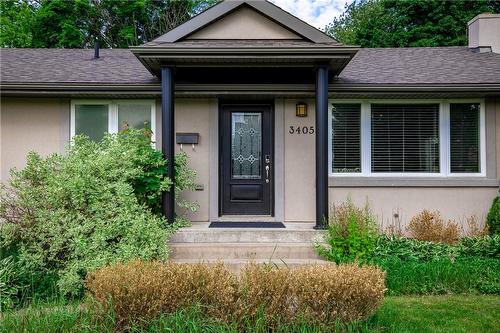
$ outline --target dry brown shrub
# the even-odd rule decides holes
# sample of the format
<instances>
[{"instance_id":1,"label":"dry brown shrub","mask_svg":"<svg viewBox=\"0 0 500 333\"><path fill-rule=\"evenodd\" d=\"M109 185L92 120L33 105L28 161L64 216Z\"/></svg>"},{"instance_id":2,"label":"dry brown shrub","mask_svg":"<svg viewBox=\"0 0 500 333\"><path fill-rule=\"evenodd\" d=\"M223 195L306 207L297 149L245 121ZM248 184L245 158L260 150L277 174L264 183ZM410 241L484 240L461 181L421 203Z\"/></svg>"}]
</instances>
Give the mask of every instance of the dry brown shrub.
<instances>
[{"instance_id":1,"label":"dry brown shrub","mask_svg":"<svg viewBox=\"0 0 500 333\"><path fill-rule=\"evenodd\" d=\"M93 307L93 311L105 311L113 309L118 329L126 329L129 324L144 322L162 313L170 313L200 304L205 315L224 322L244 324L245 320L258 318L262 313L267 325L273 328L283 322L289 322L300 316L314 322L327 323L338 320L345 322L366 318L375 311L382 301L385 290L384 281L384 274L379 268L367 266L360 267L356 264L340 265L311 266L293 269L251 264L244 267L238 279L222 264L213 265L203 264L183 264L133 261L126 264L119 264L103 268L89 275L86 282L87 288L98 306Z\"/></svg>"},{"instance_id":2,"label":"dry brown shrub","mask_svg":"<svg viewBox=\"0 0 500 333\"><path fill-rule=\"evenodd\" d=\"M466 219L467 224L467 228L465 234L468 237L481 237L485 236L489 234L488 226L486 225L481 225L478 221L476 216L472 215Z\"/></svg>"},{"instance_id":3,"label":"dry brown shrub","mask_svg":"<svg viewBox=\"0 0 500 333\"><path fill-rule=\"evenodd\" d=\"M150 319L161 313L172 313L181 309L201 304L207 315L225 320L230 320L229 316L237 312L237 279L222 263L211 266L204 264L182 264L138 261L122 264L118 264L100 269L87 277L86 286L89 292L105 312L111 306L117 320L117 326L123 327L129 323Z\"/></svg>"},{"instance_id":4,"label":"dry brown shrub","mask_svg":"<svg viewBox=\"0 0 500 333\"><path fill-rule=\"evenodd\" d=\"M385 274L380 268L371 266L359 266L355 264L346 264L335 267L331 265L313 266L298 268L294 273L295 289L294 293L298 300L298 313L309 320L324 323L328 323L339 320L345 322L367 318L378 308L382 301L386 289L384 284Z\"/></svg>"},{"instance_id":5,"label":"dry brown shrub","mask_svg":"<svg viewBox=\"0 0 500 333\"><path fill-rule=\"evenodd\" d=\"M267 323L273 325L285 320L290 320L294 317L296 308L296 301L293 294L294 288L295 277L292 270L287 268L279 268L268 265L248 264L242 269L239 280L240 286L240 307L242 314L255 318L261 310Z\"/></svg>"},{"instance_id":6,"label":"dry brown shrub","mask_svg":"<svg viewBox=\"0 0 500 333\"><path fill-rule=\"evenodd\" d=\"M420 213L412 218L408 226L408 231L411 237L418 240L454 244L460 239L460 229L457 223L452 220L446 222L441 216L439 211L430 211L425 209Z\"/></svg>"}]
</instances>

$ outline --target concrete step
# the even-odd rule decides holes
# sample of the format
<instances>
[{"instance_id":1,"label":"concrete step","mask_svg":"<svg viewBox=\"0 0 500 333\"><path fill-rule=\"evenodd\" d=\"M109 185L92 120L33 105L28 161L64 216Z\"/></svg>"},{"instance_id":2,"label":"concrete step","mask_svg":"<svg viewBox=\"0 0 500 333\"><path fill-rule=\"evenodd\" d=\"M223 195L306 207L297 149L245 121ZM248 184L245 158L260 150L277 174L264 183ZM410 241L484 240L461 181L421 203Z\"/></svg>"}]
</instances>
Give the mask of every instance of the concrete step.
<instances>
[{"instance_id":1,"label":"concrete step","mask_svg":"<svg viewBox=\"0 0 500 333\"><path fill-rule=\"evenodd\" d=\"M171 251L171 258L178 259L196 259L200 260L207 259L282 259L320 259L315 250L313 244L309 242L303 243L275 243L270 242L266 243L171 243L169 247Z\"/></svg>"},{"instance_id":2,"label":"concrete step","mask_svg":"<svg viewBox=\"0 0 500 333\"><path fill-rule=\"evenodd\" d=\"M253 260L239 259L223 259L225 260L211 259L200 260L194 259L169 259L173 262L180 263L188 263L192 264L199 263L214 264L222 262L234 273L239 273L244 266L250 263L254 263L266 265L271 265L276 267L291 268L312 265L327 265L332 263L324 260L316 259L290 259L286 260L274 259L257 259Z\"/></svg>"},{"instance_id":3,"label":"concrete step","mask_svg":"<svg viewBox=\"0 0 500 333\"><path fill-rule=\"evenodd\" d=\"M182 228L175 233L170 239L170 243L239 243L243 242L248 243L310 243L322 241L323 232L312 229L289 229L253 228Z\"/></svg>"}]
</instances>

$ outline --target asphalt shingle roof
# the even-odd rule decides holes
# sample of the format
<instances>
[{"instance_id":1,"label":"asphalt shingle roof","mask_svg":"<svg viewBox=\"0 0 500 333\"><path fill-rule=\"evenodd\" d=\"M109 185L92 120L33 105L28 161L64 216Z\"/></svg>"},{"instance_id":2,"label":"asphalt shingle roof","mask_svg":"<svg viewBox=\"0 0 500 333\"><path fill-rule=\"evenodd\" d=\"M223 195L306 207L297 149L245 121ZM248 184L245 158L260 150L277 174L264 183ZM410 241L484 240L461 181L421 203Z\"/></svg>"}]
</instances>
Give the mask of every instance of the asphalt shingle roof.
<instances>
[{"instance_id":1,"label":"asphalt shingle roof","mask_svg":"<svg viewBox=\"0 0 500 333\"><path fill-rule=\"evenodd\" d=\"M467 84L500 83L500 54L492 53L476 53L465 47L433 47L429 48L383 48L361 49L339 76L337 83L356 84ZM86 84L99 83L131 84L157 83L158 79L152 75L128 49L100 49L100 59L93 59L94 50L90 49L0 49L0 82L5 83L78 83Z\"/></svg>"},{"instance_id":2,"label":"asphalt shingle roof","mask_svg":"<svg viewBox=\"0 0 500 333\"><path fill-rule=\"evenodd\" d=\"M94 49L0 49L0 82L5 83L10 82L15 83L19 82L34 83L107 83L126 84L158 82L157 78L151 74L133 54L127 49L100 49L100 58L94 60Z\"/></svg>"},{"instance_id":3,"label":"asphalt shingle roof","mask_svg":"<svg viewBox=\"0 0 500 333\"><path fill-rule=\"evenodd\" d=\"M487 83L500 83L500 54L490 52L486 53L475 53L467 47L429 47L427 48L371 48L361 49L350 62L339 76L339 82L357 84L451 84L470 83L474 84Z\"/></svg>"}]
</instances>

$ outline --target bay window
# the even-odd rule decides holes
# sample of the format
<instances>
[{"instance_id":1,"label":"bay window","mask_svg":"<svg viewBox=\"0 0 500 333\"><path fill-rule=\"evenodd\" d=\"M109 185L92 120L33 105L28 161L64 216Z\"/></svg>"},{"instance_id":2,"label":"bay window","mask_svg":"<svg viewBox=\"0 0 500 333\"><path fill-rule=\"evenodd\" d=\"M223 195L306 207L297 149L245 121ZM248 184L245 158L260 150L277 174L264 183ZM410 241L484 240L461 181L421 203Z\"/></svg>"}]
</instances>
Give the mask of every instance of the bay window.
<instances>
[{"instance_id":1,"label":"bay window","mask_svg":"<svg viewBox=\"0 0 500 333\"><path fill-rule=\"evenodd\" d=\"M452 177L485 175L485 161L484 104L480 101L465 102L431 101L390 101L359 102L351 101L330 101L330 176L413 177L421 177L448 176Z\"/></svg>"},{"instance_id":2,"label":"bay window","mask_svg":"<svg viewBox=\"0 0 500 333\"><path fill-rule=\"evenodd\" d=\"M113 133L129 128L143 129L142 128L153 130L152 138L154 142L155 115L155 104L153 100L104 100L100 101L88 100L77 100L71 102L71 136L78 135L87 135L91 140L100 141L106 132Z\"/></svg>"}]
</instances>

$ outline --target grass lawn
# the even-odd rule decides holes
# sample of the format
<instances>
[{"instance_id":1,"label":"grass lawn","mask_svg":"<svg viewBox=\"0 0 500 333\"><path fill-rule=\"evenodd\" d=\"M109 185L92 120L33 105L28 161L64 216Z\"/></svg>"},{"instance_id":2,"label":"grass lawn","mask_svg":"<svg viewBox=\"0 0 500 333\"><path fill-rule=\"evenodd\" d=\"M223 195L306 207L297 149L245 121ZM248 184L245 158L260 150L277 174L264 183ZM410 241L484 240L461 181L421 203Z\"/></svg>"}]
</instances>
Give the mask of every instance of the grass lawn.
<instances>
[{"instance_id":1,"label":"grass lawn","mask_svg":"<svg viewBox=\"0 0 500 333\"><path fill-rule=\"evenodd\" d=\"M371 318L366 322L354 324L337 329L343 332L395 332L399 333L410 332L486 332L491 333L500 332L500 296L429 296L417 297L405 296L403 297L387 297L381 309ZM1 315L0 320L0 332L113 332L113 318L108 318L105 322L98 325L87 312L77 305L71 305L57 308L35 307ZM179 313L161 318L149 324L145 332L238 332L234 327L229 327L208 321L199 315ZM299 323L289 327L281 327L280 332L300 332L337 331L333 328L323 329L303 323ZM248 323L247 332L266 332L261 322Z\"/></svg>"}]
</instances>

